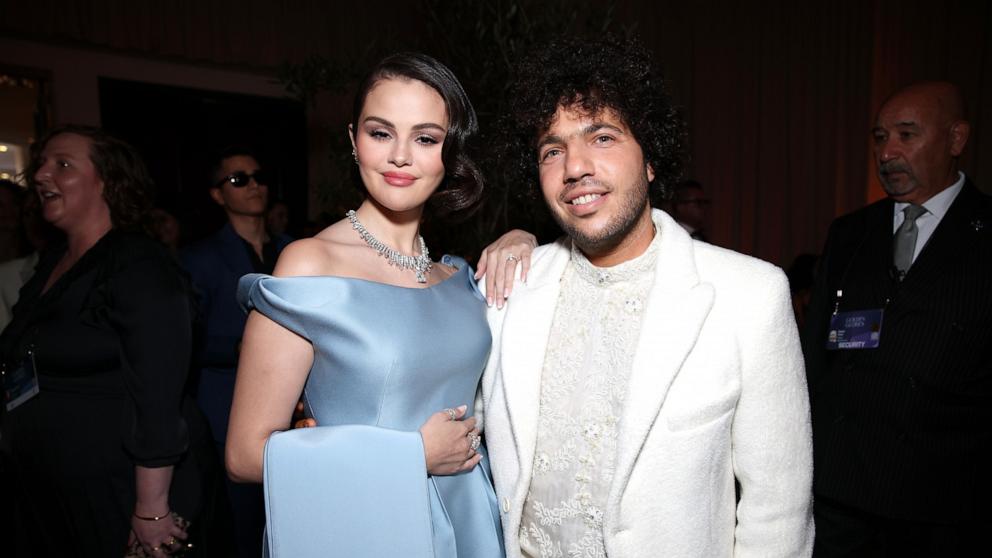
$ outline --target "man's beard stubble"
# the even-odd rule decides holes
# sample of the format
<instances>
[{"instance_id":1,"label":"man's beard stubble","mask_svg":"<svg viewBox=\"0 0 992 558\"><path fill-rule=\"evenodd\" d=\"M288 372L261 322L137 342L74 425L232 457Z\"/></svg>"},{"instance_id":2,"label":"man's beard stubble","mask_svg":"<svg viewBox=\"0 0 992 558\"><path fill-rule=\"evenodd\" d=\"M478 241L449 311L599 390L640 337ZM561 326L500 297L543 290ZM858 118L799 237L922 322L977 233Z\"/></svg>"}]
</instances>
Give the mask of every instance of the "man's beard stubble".
<instances>
[{"instance_id":1,"label":"man's beard stubble","mask_svg":"<svg viewBox=\"0 0 992 558\"><path fill-rule=\"evenodd\" d=\"M570 223L556 210L550 212L557 223L583 253L588 255L603 253L621 244L634 228L649 201L649 182L644 174L637 185L626 189L626 194L619 199L617 212L602 230L595 236L589 234ZM616 188L609 188L609 192L617 192Z\"/></svg>"}]
</instances>

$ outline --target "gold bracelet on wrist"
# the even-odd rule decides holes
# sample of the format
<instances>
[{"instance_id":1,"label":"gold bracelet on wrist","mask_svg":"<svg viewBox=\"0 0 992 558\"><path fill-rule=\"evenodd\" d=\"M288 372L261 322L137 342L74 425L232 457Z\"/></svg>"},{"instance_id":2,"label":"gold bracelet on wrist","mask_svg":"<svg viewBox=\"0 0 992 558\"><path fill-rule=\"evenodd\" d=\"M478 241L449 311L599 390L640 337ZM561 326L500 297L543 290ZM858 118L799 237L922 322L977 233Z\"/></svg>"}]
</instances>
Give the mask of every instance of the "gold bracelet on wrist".
<instances>
[{"instance_id":1,"label":"gold bracelet on wrist","mask_svg":"<svg viewBox=\"0 0 992 558\"><path fill-rule=\"evenodd\" d=\"M170 516L171 510L160 516L145 517L141 516L136 513L133 514L134 517L140 520L149 521L159 521L166 518Z\"/></svg>"}]
</instances>

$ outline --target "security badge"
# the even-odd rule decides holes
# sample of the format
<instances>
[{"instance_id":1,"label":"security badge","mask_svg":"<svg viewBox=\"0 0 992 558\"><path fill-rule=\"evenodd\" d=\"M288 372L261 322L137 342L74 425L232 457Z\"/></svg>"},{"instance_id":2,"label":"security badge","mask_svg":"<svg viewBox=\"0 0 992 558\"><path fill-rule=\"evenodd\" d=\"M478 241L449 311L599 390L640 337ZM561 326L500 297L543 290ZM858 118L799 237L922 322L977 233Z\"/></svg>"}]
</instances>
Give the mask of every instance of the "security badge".
<instances>
[{"instance_id":1,"label":"security badge","mask_svg":"<svg viewBox=\"0 0 992 558\"><path fill-rule=\"evenodd\" d=\"M826 346L827 350L872 349L879 346L884 310L880 309L873 309L838 312L839 300L842 295L842 291L837 292L838 302L831 317Z\"/></svg>"},{"instance_id":2,"label":"security badge","mask_svg":"<svg viewBox=\"0 0 992 558\"><path fill-rule=\"evenodd\" d=\"M39 393L39 384L35 365L33 352L29 352L27 356L19 367L13 370L8 370L4 366L3 375L4 400L7 412L13 410Z\"/></svg>"},{"instance_id":3,"label":"security badge","mask_svg":"<svg viewBox=\"0 0 992 558\"><path fill-rule=\"evenodd\" d=\"M836 293L836 301L830 324L826 346L828 350L870 349L879 347L884 309L877 309L859 310L843 312L838 311L839 305L843 292L839 289ZM974 220L969 224L975 232L980 232L987 226L984 220Z\"/></svg>"}]
</instances>

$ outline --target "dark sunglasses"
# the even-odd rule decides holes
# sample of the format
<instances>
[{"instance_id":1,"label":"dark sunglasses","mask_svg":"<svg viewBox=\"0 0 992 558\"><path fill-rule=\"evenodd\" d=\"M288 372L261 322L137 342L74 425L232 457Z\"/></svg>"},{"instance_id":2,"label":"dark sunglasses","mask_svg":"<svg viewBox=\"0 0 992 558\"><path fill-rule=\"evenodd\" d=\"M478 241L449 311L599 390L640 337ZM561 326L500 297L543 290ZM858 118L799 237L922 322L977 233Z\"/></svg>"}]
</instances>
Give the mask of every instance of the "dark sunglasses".
<instances>
[{"instance_id":1,"label":"dark sunglasses","mask_svg":"<svg viewBox=\"0 0 992 558\"><path fill-rule=\"evenodd\" d=\"M217 188L227 183L236 188L246 187L253 178L258 186L268 185L270 176L264 171L260 169L250 174L243 171L239 171L231 174L223 178L217 183Z\"/></svg>"}]
</instances>

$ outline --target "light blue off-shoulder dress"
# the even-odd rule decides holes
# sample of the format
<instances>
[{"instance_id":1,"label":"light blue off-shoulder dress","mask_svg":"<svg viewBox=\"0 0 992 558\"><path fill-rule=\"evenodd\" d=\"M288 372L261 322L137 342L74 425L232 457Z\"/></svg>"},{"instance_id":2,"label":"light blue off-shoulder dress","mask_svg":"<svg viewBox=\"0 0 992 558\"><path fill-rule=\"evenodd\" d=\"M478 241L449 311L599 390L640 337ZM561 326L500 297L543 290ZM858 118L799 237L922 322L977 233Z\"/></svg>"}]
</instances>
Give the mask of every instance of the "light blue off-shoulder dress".
<instances>
[{"instance_id":1,"label":"light blue off-shoulder dress","mask_svg":"<svg viewBox=\"0 0 992 558\"><path fill-rule=\"evenodd\" d=\"M446 256L441 261L459 268L449 279L428 288L405 288L358 279L326 276L277 278L254 273L241 278L238 299L246 310L254 309L313 343L315 360L305 385L304 400L306 411L320 426L272 434L266 446L264 473L267 521L266 551L275 558L316 556L444 558L498 558L504 556L498 510L486 459L471 471L453 476L427 475L419 428L433 412L465 404L471 411L491 342L483 300L474 283L470 267L462 259Z\"/></svg>"}]
</instances>

